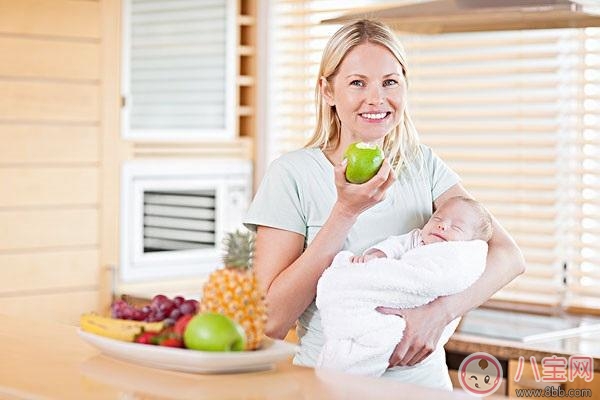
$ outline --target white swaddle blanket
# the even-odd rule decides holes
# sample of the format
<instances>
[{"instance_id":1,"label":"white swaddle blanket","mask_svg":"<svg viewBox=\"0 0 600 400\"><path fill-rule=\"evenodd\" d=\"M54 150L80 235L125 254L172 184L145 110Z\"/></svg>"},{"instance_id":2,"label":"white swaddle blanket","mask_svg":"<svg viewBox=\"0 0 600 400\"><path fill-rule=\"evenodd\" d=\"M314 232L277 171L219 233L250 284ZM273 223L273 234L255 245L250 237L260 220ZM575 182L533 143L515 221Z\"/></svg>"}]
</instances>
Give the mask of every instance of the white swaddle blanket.
<instances>
[{"instance_id":1,"label":"white swaddle blanket","mask_svg":"<svg viewBox=\"0 0 600 400\"><path fill-rule=\"evenodd\" d=\"M325 341L316 367L334 369L361 375L380 376L387 370L389 357L403 336L405 321L399 316L382 314L374 309L378 306L401 308L412 308L426 304L438 297L463 291L477 280L485 268L488 244L481 240L442 242L418 247L407 252L399 260L383 258L374 259L364 263L350 263L351 252L344 251L336 255L331 266L322 274L317 287L316 304L320 312ZM447 329L448 333L439 340L447 342L454 329Z\"/></svg>"}]
</instances>

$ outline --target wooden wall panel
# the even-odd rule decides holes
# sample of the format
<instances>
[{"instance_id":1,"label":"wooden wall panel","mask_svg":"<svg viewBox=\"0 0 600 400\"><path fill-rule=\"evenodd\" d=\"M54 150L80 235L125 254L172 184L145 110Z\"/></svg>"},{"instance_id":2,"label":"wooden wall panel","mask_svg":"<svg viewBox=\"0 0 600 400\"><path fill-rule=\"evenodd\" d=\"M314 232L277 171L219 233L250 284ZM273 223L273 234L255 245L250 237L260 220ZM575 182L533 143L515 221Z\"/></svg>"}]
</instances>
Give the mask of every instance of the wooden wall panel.
<instances>
[{"instance_id":1,"label":"wooden wall panel","mask_svg":"<svg viewBox=\"0 0 600 400\"><path fill-rule=\"evenodd\" d=\"M6 163L10 164L69 163L97 163L99 159L99 126L72 126L8 124L4 125L0 124L0 165Z\"/></svg>"},{"instance_id":2,"label":"wooden wall panel","mask_svg":"<svg viewBox=\"0 0 600 400\"><path fill-rule=\"evenodd\" d=\"M88 290L84 290L73 292L43 294L22 296L0 297L0 310L5 314L19 317L25 319L48 320L56 321L61 323L77 325L81 314L92 310L96 307L97 303L98 292L93 287Z\"/></svg>"},{"instance_id":3,"label":"wooden wall panel","mask_svg":"<svg viewBox=\"0 0 600 400\"><path fill-rule=\"evenodd\" d=\"M10 54L10 57L4 57L0 66L0 76L25 77L77 80L98 80L100 73L100 44L93 42L51 41L38 38L24 37L0 37L0 54Z\"/></svg>"},{"instance_id":4,"label":"wooden wall panel","mask_svg":"<svg viewBox=\"0 0 600 400\"><path fill-rule=\"evenodd\" d=\"M0 181L5 189L0 197L0 207L20 207L58 205L96 205L98 195L98 167L67 168L63 167L22 167L20 168L0 168Z\"/></svg>"},{"instance_id":5,"label":"wooden wall panel","mask_svg":"<svg viewBox=\"0 0 600 400\"><path fill-rule=\"evenodd\" d=\"M13 254L0 254L0 266L11 266L11 268L0 268L0 282L10 282L10 286L0 287L0 294L27 292L31 293L59 288L66 289L95 286L98 282L99 270L97 263L98 253L96 249L82 250L43 251Z\"/></svg>"},{"instance_id":6,"label":"wooden wall panel","mask_svg":"<svg viewBox=\"0 0 600 400\"><path fill-rule=\"evenodd\" d=\"M0 81L0 120L12 120L33 121L37 120L71 122L96 122L99 118L99 88L97 84L78 84L58 82L18 81Z\"/></svg>"},{"instance_id":7,"label":"wooden wall panel","mask_svg":"<svg viewBox=\"0 0 600 400\"><path fill-rule=\"evenodd\" d=\"M99 1L57 0L0 0L0 32L16 34L61 36L77 38L100 38L100 22L99 18L100 6Z\"/></svg>"},{"instance_id":8,"label":"wooden wall panel","mask_svg":"<svg viewBox=\"0 0 600 400\"><path fill-rule=\"evenodd\" d=\"M18 250L72 246L88 246L97 244L98 228L98 211L94 209L63 209L50 208L46 209L23 210L19 209L15 210L0 209L0 224L3 228L0 232L0 252L7 250Z\"/></svg>"},{"instance_id":9,"label":"wooden wall panel","mask_svg":"<svg viewBox=\"0 0 600 400\"><path fill-rule=\"evenodd\" d=\"M119 265L120 245L120 179L121 165L123 161L131 158L131 153L132 142L122 140L120 124L121 100L121 50L122 32L121 28L122 0L103 0L101 17L102 23L101 92L102 96L101 111L102 130L100 146L101 156L101 184L99 201L101 205L101 219L99 248L100 252L99 261L101 272L98 300L98 312L106 313L113 298L115 287L115 272Z\"/></svg>"},{"instance_id":10,"label":"wooden wall panel","mask_svg":"<svg viewBox=\"0 0 600 400\"><path fill-rule=\"evenodd\" d=\"M2 190L0 201L0 312L28 318L46 318L74 324L82 312L97 310L101 271L99 241L101 206L102 149L101 88L103 44L101 30L103 4L98 0L0 0L0 94L0 186Z\"/></svg>"}]
</instances>

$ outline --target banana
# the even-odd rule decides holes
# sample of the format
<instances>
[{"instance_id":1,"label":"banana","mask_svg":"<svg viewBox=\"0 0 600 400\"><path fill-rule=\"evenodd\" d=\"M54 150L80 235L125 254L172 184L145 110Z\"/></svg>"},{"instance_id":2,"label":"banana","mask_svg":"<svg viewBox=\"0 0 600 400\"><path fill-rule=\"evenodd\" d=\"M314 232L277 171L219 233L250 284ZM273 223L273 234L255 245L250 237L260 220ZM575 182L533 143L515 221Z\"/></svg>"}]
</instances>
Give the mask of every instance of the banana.
<instances>
[{"instance_id":1,"label":"banana","mask_svg":"<svg viewBox=\"0 0 600 400\"><path fill-rule=\"evenodd\" d=\"M160 332L164 327L164 322L153 322L153 323L104 317L94 313L85 313L80 318L80 325L81 329L87 332L115 339L119 340L133 342L136 336L144 331L155 332Z\"/></svg>"}]
</instances>

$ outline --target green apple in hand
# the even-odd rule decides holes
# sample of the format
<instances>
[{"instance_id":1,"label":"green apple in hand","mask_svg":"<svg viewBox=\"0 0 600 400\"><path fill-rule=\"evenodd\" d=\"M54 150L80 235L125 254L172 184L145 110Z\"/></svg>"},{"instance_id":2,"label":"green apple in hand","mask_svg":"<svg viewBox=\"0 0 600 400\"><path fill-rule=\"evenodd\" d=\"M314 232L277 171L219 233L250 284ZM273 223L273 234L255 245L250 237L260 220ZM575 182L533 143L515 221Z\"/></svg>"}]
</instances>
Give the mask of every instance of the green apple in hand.
<instances>
[{"instance_id":1,"label":"green apple in hand","mask_svg":"<svg viewBox=\"0 0 600 400\"><path fill-rule=\"evenodd\" d=\"M221 314L208 312L197 315L188 322L183 335L185 346L190 349L205 351L243 351L246 344L246 336L242 327L231 319Z\"/></svg>"},{"instance_id":2,"label":"green apple in hand","mask_svg":"<svg viewBox=\"0 0 600 400\"><path fill-rule=\"evenodd\" d=\"M369 181L379 171L384 159L384 154L382 150L378 145L364 142L358 142L350 145L346 150L344 155L347 160L346 175L347 182L359 184Z\"/></svg>"}]
</instances>

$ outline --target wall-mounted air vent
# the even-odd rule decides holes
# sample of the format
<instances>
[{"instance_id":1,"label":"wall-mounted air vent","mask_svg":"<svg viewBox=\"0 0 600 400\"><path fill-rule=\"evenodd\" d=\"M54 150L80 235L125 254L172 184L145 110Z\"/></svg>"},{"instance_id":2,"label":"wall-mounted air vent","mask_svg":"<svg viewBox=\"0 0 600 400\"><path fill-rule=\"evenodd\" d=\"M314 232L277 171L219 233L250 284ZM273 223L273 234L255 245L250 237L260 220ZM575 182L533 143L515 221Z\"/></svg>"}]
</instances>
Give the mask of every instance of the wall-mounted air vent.
<instances>
[{"instance_id":1,"label":"wall-mounted air vent","mask_svg":"<svg viewBox=\"0 0 600 400\"><path fill-rule=\"evenodd\" d=\"M144 215L143 219L144 241L144 253L159 251L184 250L210 248L215 247L216 190L196 191L189 191L148 191L144 193Z\"/></svg>"},{"instance_id":2,"label":"wall-mounted air vent","mask_svg":"<svg viewBox=\"0 0 600 400\"><path fill-rule=\"evenodd\" d=\"M225 233L242 228L242 220L251 199L252 170L250 161L231 159L210 159L195 161L165 160L136 160L127 163L123 166L121 200L121 257L120 274L122 282L128 282L188 276L203 276L222 266L221 257L221 244Z\"/></svg>"}]
</instances>

